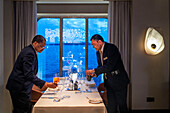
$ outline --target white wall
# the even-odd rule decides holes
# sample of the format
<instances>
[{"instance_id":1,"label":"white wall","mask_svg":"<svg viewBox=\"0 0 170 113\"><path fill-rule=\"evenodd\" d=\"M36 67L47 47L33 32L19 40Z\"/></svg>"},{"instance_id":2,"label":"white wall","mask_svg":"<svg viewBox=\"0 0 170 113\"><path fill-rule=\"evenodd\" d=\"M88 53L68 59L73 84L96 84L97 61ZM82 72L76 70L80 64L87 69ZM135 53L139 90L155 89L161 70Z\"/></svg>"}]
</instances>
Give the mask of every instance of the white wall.
<instances>
[{"instance_id":1,"label":"white wall","mask_svg":"<svg viewBox=\"0 0 170 113\"><path fill-rule=\"evenodd\" d=\"M4 63L3 65L4 69L3 78L3 109L0 109L0 113L12 113L12 108L11 99L9 93L6 89L6 87L5 89L6 83L10 73L13 66L12 57L13 59L12 54L12 34L13 36L12 31L12 17L13 19L12 14L12 0L6 0L2 1L4 2L4 11L3 18L4 16L3 21L3 38L4 42L3 46L4 45L3 49L4 53L3 52L4 60L3 58Z\"/></svg>"},{"instance_id":2,"label":"white wall","mask_svg":"<svg viewBox=\"0 0 170 113\"><path fill-rule=\"evenodd\" d=\"M3 0L0 0L0 100L3 100L3 82L4 84L3 77ZM4 101L0 101L0 110L4 109L2 108L3 102Z\"/></svg>"},{"instance_id":3,"label":"white wall","mask_svg":"<svg viewBox=\"0 0 170 113\"><path fill-rule=\"evenodd\" d=\"M169 105L169 51L169 0L133 0L132 17L132 61L131 59L132 66L131 68L132 72L131 77L132 75L132 109L168 109ZM163 33L165 42L165 48L163 52L155 56L151 56L146 54L144 50L144 38L146 30L149 26L155 27L160 29ZM155 102L146 102L146 97L153 97L155 98Z\"/></svg>"}]
</instances>

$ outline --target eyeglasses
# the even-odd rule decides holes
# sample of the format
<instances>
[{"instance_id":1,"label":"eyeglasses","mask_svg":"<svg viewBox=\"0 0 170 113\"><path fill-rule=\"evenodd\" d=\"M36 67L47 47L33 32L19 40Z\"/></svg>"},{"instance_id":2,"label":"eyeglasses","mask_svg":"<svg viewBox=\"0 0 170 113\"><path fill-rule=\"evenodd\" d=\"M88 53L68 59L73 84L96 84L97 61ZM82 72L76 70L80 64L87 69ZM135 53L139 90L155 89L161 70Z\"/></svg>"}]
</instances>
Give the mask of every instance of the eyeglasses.
<instances>
[{"instance_id":1,"label":"eyeglasses","mask_svg":"<svg viewBox=\"0 0 170 113\"><path fill-rule=\"evenodd\" d=\"M39 45L41 48L45 48L45 46L41 43L39 43Z\"/></svg>"}]
</instances>

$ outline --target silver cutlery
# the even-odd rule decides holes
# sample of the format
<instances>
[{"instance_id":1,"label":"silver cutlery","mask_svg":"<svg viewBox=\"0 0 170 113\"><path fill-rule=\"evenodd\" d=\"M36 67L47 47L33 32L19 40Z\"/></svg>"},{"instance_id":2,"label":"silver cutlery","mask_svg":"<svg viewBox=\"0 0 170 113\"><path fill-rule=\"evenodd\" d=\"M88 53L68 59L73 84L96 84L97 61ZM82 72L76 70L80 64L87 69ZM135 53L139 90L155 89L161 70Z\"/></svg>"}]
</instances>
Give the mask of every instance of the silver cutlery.
<instances>
[{"instance_id":1,"label":"silver cutlery","mask_svg":"<svg viewBox=\"0 0 170 113\"><path fill-rule=\"evenodd\" d=\"M55 96L53 102L60 102L60 100L63 100L65 98L69 98L71 97L67 95L60 98L56 97Z\"/></svg>"}]
</instances>

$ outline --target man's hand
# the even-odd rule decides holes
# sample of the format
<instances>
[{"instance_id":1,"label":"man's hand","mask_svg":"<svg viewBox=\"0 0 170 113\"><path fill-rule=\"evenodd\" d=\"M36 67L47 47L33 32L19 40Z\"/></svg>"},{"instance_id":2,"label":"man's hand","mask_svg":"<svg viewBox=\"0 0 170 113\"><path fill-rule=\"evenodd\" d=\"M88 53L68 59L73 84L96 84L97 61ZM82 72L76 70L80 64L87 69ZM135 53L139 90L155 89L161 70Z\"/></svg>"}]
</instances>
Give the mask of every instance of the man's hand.
<instances>
[{"instance_id":1,"label":"man's hand","mask_svg":"<svg viewBox=\"0 0 170 113\"><path fill-rule=\"evenodd\" d=\"M88 76L87 75L89 75L91 79L94 75L95 75L94 70L87 70L85 71L86 75L86 78L88 81Z\"/></svg>"},{"instance_id":2,"label":"man's hand","mask_svg":"<svg viewBox=\"0 0 170 113\"><path fill-rule=\"evenodd\" d=\"M47 83L46 81L45 86L51 88L56 88L57 86L57 85L51 82L49 83Z\"/></svg>"},{"instance_id":3,"label":"man's hand","mask_svg":"<svg viewBox=\"0 0 170 113\"><path fill-rule=\"evenodd\" d=\"M92 75L94 73L93 70L87 70L85 71L86 75Z\"/></svg>"}]
</instances>

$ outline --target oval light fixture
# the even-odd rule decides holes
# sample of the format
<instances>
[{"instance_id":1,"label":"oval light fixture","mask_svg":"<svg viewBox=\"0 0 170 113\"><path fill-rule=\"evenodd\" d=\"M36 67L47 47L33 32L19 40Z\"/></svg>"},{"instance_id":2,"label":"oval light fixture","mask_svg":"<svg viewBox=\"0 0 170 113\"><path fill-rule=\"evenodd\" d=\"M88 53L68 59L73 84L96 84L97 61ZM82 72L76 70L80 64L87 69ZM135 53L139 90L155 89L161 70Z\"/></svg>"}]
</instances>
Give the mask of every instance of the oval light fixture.
<instances>
[{"instance_id":1,"label":"oval light fixture","mask_svg":"<svg viewBox=\"0 0 170 113\"><path fill-rule=\"evenodd\" d=\"M155 55L161 52L165 47L163 37L158 31L151 27L150 26L147 30L145 38L145 42L144 45L146 53L150 55Z\"/></svg>"}]
</instances>

